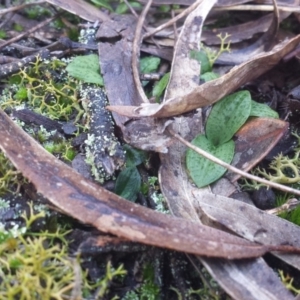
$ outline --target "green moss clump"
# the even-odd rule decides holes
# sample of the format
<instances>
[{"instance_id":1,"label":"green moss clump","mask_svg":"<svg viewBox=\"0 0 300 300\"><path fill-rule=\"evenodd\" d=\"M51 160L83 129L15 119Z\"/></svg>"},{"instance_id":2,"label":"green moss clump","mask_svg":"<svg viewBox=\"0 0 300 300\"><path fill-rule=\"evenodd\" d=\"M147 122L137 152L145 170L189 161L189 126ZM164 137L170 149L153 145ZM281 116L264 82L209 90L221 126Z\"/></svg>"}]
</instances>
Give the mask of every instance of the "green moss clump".
<instances>
[{"instance_id":1,"label":"green moss clump","mask_svg":"<svg viewBox=\"0 0 300 300\"><path fill-rule=\"evenodd\" d=\"M75 115L75 123L80 119L84 112L83 108L81 107L79 98L77 94L77 88L78 82L73 78L69 77L65 70L66 64L58 59L46 60L42 60L39 56L34 64L33 62L30 67L20 70L20 72L12 76L9 80L11 86L8 91L4 92L0 105L1 109L11 109L19 106L23 104L34 109L38 113L43 114L53 119L66 120Z\"/></svg>"},{"instance_id":2,"label":"green moss clump","mask_svg":"<svg viewBox=\"0 0 300 300\"><path fill-rule=\"evenodd\" d=\"M262 170L258 168L255 171L256 174L262 176L270 181L282 184L299 184L300 180L300 162L299 158L300 154L300 136L294 132L293 134L298 140L298 144L294 151L293 157L284 156L281 154L274 158L270 164L269 167L272 173L267 173L266 170Z\"/></svg>"},{"instance_id":3,"label":"green moss clump","mask_svg":"<svg viewBox=\"0 0 300 300\"><path fill-rule=\"evenodd\" d=\"M19 171L16 170L10 162L1 151L0 154L0 196L6 194L4 193L10 192L14 193L18 192L22 183L24 183L24 179Z\"/></svg>"},{"instance_id":4,"label":"green moss clump","mask_svg":"<svg viewBox=\"0 0 300 300\"><path fill-rule=\"evenodd\" d=\"M107 265L106 275L95 283L88 282L88 274L81 269L80 262L80 257L72 258L68 255L67 242L64 236L69 232L64 229L59 229L54 233L44 232L34 233L30 232L30 226L38 219L45 216L44 212L34 213L33 208L31 203L29 218L24 215L25 223L25 227L18 230L5 230L3 226L0 229L0 299L16 299L29 300L33 299L50 300L79 299L88 298L92 293L97 295L95 299L101 299L108 293L111 281L118 277L124 276L126 272L121 265L118 269L114 269L109 262Z\"/></svg>"},{"instance_id":5,"label":"green moss clump","mask_svg":"<svg viewBox=\"0 0 300 300\"><path fill-rule=\"evenodd\" d=\"M125 296L121 299L124 300L136 300L141 299L154 300L159 299L160 290L159 286L155 283L155 278L154 269L152 265L150 264L146 264L143 270L143 282L139 287L134 290L127 292Z\"/></svg>"}]
</instances>

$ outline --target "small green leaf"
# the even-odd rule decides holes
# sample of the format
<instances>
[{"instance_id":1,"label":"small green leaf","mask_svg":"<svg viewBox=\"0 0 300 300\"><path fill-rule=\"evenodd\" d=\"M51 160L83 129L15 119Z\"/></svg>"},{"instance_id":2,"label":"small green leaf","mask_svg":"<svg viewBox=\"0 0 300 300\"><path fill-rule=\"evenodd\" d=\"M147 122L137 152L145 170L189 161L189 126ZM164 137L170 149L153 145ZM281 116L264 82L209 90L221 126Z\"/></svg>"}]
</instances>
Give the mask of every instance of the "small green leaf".
<instances>
[{"instance_id":1,"label":"small green leaf","mask_svg":"<svg viewBox=\"0 0 300 300\"><path fill-rule=\"evenodd\" d=\"M126 144L123 147L126 152L126 166L128 167L137 166L144 162L146 160L147 156L146 152L143 151L132 147Z\"/></svg>"},{"instance_id":2,"label":"small green leaf","mask_svg":"<svg viewBox=\"0 0 300 300\"><path fill-rule=\"evenodd\" d=\"M14 30L19 32L23 31L23 26L19 24L15 23L13 26L13 28Z\"/></svg>"},{"instance_id":3,"label":"small green leaf","mask_svg":"<svg viewBox=\"0 0 300 300\"><path fill-rule=\"evenodd\" d=\"M268 105L260 103L257 102L252 100L251 103L251 107L250 116L257 117L267 117L274 118L278 119L279 117L278 113L270 108Z\"/></svg>"},{"instance_id":4,"label":"small green leaf","mask_svg":"<svg viewBox=\"0 0 300 300\"><path fill-rule=\"evenodd\" d=\"M207 55L205 52L201 51L192 50L190 53L190 57L193 59L197 60L201 65L201 74L203 74L207 72L211 72L212 68L211 64L210 63Z\"/></svg>"},{"instance_id":5,"label":"small green leaf","mask_svg":"<svg viewBox=\"0 0 300 300\"><path fill-rule=\"evenodd\" d=\"M139 173L136 167L134 166L132 167L128 167L123 170L119 175L116 181L115 189L115 193L122 197L126 199L134 202L137 198L137 194L140 190L141 184L141 178Z\"/></svg>"},{"instance_id":6,"label":"small green leaf","mask_svg":"<svg viewBox=\"0 0 300 300\"><path fill-rule=\"evenodd\" d=\"M186 163L187 169L192 179L199 188L206 186L212 183L218 179L226 172L226 168L216 164L202 156L193 150L188 148L186 156ZM215 148L204 135L198 135L192 142L192 144L204 150L220 159L225 162L229 164L232 160L234 155L234 149L235 145L233 140L229 140L229 141Z\"/></svg>"},{"instance_id":7,"label":"small green leaf","mask_svg":"<svg viewBox=\"0 0 300 300\"><path fill-rule=\"evenodd\" d=\"M69 74L70 75L84 82L89 83L94 83L103 86L104 84L102 76L100 74L99 58L96 54L92 54L90 55L82 56L78 56L73 59L69 64L66 69Z\"/></svg>"},{"instance_id":8,"label":"small green leaf","mask_svg":"<svg viewBox=\"0 0 300 300\"><path fill-rule=\"evenodd\" d=\"M160 58L151 56L150 57L146 57L141 59L140 62L140 69L141 73L146 74L144 73L149 73L153 72L157 70L160 63Z\"/></svg>"},{"instance_id":9,"label":"small green leaf","mask_svg":"<svg viewBox=\"0 0 300 300\"><path fill-rule=\"evenodd\" d=\"M127 12L128 10L128 6L124 3L120 3L117 7L115 11L116 14L123 14ZM140 9L143 6L140 3L136 2L129 2L131 6L131 7Z\"/></svg>"},{"instance_id":10,"label":"small green leaf","mask_svg":"<svg viewBox=\"0 0 300 300\"><path fill-rule=\"evenodd\" d=\"M169 12L171 9L170 5L160 5L158 9L160 12L165 13Z\"/></svg>"},{"instance_id":11,"label":"small green leaf","mask_svg":"<svg viewBox=\"0 0 300 300\"><path fill-rule=\"evenodd\" d=\"M170 75L170 73L166 73L155 85L152 92L153 97L157 98L156 99L156 101L158 101L165 89L169 81Z\"/></svg>"},{"instance_id":12,"label":"small green leaf","mask_svg":"<svg viewBox=\"0 0 300 300\"><path fill-rule=\"evenodd\" d=\"M6 31L2 30L0 30L0 39L3 39L7 37L7 35Z\"/></svg>"},{"instance_id":13,"label":"small green leaf","mask_svg":"<svg viewBox=\"0 0 300 300\"><path fill-rule=\"evenodd\" d=\"M251 108L251 94L247 91L240 91L226 97L222 99L214 105L208 118L206 125L206 134L207 138L214 146L218 146L230 140L233 136L247 120L250 114Z\"/></svg>"},{"instance_id":14,"label":"small green leaf","mask_svg":"<svg viewBox=\"0 0 300 300\"><path fill-rule=\"evenodd\" d=\"M113 10L111 6L110 5L107 0L92 0L90 1L96 5L96 6L103 7L111 11L112 12Z\"/></svg>"},{"instance_id":15,"label":"small green leaf","mask_svg":"<svg viewBox=\"0 0 300 300\"><path fill-rule=\"evenodd\" d=\"M16 99L21 100L23 100L27 99L27 90L26 88L21 86L18 90L15 95Z\"/></svg>"},{"instance_id":16,"label":"small green leaf","mask_svg":"<svg viewBox=\"0 0 300 300\"><path fill-rule=\"evenodd\" d=\"M204 81L205 82L206 82L219 78L219 75L213 72L207 72L203 74L201 74L200 79Z\"/></svg>"}]
</instances>

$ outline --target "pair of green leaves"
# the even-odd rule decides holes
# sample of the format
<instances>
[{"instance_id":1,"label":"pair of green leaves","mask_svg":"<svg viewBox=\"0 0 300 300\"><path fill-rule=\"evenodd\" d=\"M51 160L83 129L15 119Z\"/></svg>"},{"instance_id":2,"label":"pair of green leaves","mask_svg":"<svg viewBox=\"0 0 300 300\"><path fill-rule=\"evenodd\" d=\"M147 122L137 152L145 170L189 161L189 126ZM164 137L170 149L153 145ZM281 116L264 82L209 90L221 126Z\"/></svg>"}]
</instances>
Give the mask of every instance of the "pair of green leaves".
<instances>
[{"instance_id":1,"label":"pair of green leaves","mask_svg":"<svg viewBox=\"0 0 300 300\"><path fill-rule=\"evenodd\" d=\"M120 196L126 199L135 202L137 195L141 188L141 177L137 169L137 166L144 162L146 158L146 154L144 151L133 148L128 145L124 145L124 149L126 152L126 168L121 171L117 178L115 188L115 193Z\"/></svg>"},{"instance_id":2,"label":"pair of green leaves","mask_svg":"<svg viewBox=\"0 0 300 300\"><path fill-rule=\"evenodd\" d=\"M240 91L224 98L214 105L208 118L206 125L206 135L198 135L191 143L227 163L231 163L234 155L234 150L235 146L232 138L250 116L278 118L278 114L267 106L256 102L251 99L251 94L247 91ZM226 172L226 168L216 164L190 149L188 149L186 157L186 163L188 171L195 184L200 188L210 184L218 179Z\"/></svg>"}]
</instances>

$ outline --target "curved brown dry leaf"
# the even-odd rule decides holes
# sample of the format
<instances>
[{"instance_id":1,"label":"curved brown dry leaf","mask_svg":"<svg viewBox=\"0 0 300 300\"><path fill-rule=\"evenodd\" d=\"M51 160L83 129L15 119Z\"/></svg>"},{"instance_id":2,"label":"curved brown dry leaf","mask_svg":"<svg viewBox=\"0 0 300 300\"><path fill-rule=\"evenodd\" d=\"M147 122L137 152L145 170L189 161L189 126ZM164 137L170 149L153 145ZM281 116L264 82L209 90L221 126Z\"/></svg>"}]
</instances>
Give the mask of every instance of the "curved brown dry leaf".
<instances>
[{"instance_id":1,"label":"curved brown dry leaf","mask_svg":"<svg viewBox=\"0 0 300 300\"><path fill-rule=\"evenodd\" d=\"M247 171L251 169L269 153L281 138L288 128L289 124L288 123L278 119L268 118L254 118L246 123L236 134L235 147L235 154L233 160L231 164L236 167L242 170ZM226 177L232 182L237 180L241 177L239 175L231 172L227 172Z\"/></svg>"},{"instance_id":2,"label":"curved brown dry leaf","mask_svg":"<svg viewBox=\"0 0 300 300\"><path fill-rule=\"evenodd\" d=\"M170 98L181 96L199 86L200 80L199 76L200 72L200 63L196 60L190 58L191 51L195 51L200 49L200 43L199 43L202 31L202 27L207 15L217 0L212 0L210 1L202 1L202 3L188 15L177 41L174 52L174 57L176 57L176 64L173 64L171 69L169 82L165 94L164 101Z\"/></svg>"},{"instance_id":3,"label":"curved brown dry leaf","mask_svg":"<svg viewBox=\"0 0 300 300\"><path fill-rule=\"evenodd\" d=\"M230 72L215 80L207 82L196 88L191 92L183 96L170 99L161 104L149 104L138 107L126 106L109 106L108 109L110 110L126 116L139 118L146 116L151 116L156 118L169 117L181 114L192 110L198 108L210 105L216 102L225 96L236 90L237 88L259 76L274 67L284 56L295 48L300 41L300 34L298 36L289 41L285 41L275 47L270 51L238 66L233 68Z\"/></svg>"},{"instance_id":4,"label":"curved brown dry leaf","mask_svg":"<svg viewBox=\"0 0 300 300\"><path fill-rule=\"evenodd\" d=\"M62 211L70 215L83 223L92 225L103 232L107 232L137 242L200 255L216 257L223 257L231 259L261 256L265 252L273 250L296 251L287 247L271 247L259 245L218 230L182 219L174 218L135 204L123 199L118 196L91 182L50 154L12 121L0 110L0 131L1 135L0 146L2 150L19 171L34 184L38 192L49 200Z\"/></svg>"}]
</instances>

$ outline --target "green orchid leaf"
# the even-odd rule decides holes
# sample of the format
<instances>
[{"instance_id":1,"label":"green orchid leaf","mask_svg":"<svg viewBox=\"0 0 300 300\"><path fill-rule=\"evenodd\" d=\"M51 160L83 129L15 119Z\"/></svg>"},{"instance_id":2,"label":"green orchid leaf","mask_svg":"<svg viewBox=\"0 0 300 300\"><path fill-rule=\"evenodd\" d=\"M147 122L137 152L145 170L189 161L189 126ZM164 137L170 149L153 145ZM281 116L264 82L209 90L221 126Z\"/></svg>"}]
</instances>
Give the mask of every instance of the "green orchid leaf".
<instances>
[{"instance_id":1,"label":"green orchid leaf","mask_svg":"<svg viewBox=\"0 0 300 300\"><path fill-rule=\"evenodd\" d=\"M245 123L248 118L250 114L251 108L251 94L247 91L240 91L225 97L215 104L212 109L207 121L206 126L206 134L207 138L214 146L218 146L223 144L230 140L233 136L241 127Z\"/></svg>"},{"instance_id":2,"label":"green orchid leaf","mask_svg":"<svg viewBox=\"0 0 300 300\"><path fill-rule=\"evenodd\" d=\"M142 150L138 149L132 147L127 144L126 143L123 147L126 153L126 166L128 167L137 166L144 162L146 160L147 156L146 152Z\"/></svg>"},{"instance_id":3,"label":"green orchid leaf","mask_svg":"<svg viewBox=\"0 0 300 300\"><path fill-rule=\"evenodd\" d=\"M160 63L160 58L151 56L150 57L146 57L141 59L140 62L140 69L141 73L146 74L144 73L149 73L154 72L157 70Z\"/></svg>"},{"instance_id":4,"label":"green orchid leaf","mask_svg":"<svg viewBox=\"0 0 300 300\"><path fill-rule=\"evenodd\" d=\"M201 74L200 79L204 81L205 82L206 82L216 79L220 77L219 75L213 72L207 72L203 74Z\"/></svg>"},{"instance_id":5,"label":"green orchid leaf","mask_svg":"<svg viewBox=\"0 0 300 300\"><path fill-rule=\"evenodd\" d=\"M104 86L103 78L100 74L99 58L96 54L92 54L90 55L82 56L78 56L73 59L69 64L66 69L69 74L70 75L84 82L89 83L93 83L98 84L102 86Z\"/></svg>"},{"instance_id":6,"label":"green orchid leaf","mask_svg":"<svg viewBox=\"0 0 300 300\"><path fill-rule=\"evenodd\" d=\"M267 117L274 118L278 119L279 117L278 113L270 108L268 105L260 103L257 102L252 100L251 105L251 107L250 116L259 117Z\"/></svg>"},{"instance_id":7,"label":"green orchid leaf","mask_svg":"<svg viewBox=\"0 0 300 300\"><path fill-rule=\"evenodd\" d=\"M127 5L125 4L127 3L120 3L117 7L115 11L116 14L125 14L129 9ZM142 8L142 5L138 2L133 2L129 1L129 2L131 6L132 7L138 9Z\"/></svg>"},{"instance_id":8,"label":"green orchid leaf","mask_svg":"<svg viewBox=\"0 0 300 300\"><path fill-rule=\"evenodd\" d=\"M192 50L190 53L190 57L193 59L197 60L201 65L201 74L203 74L207 72L211 72L212 71L212 67L210 63L207 55L204 51L200 51Z\"/></svg>"},{"instance_id":9,"label":"green orchid leaf","mask_svg":"<svg viewBox=\"0 0 300 300\"><path fill-rule=\"evenodd\" d=\"M204 187L212 183L221 177L226 172L226 168L216 164L189 148L186 155L186 164L188 172L190 176L196 185L200 188ZM192 144L202 149L215 156L223 161L227 163L231 163L234 155L234 151L235 145L233 139L217 147L213 146L209 140L203 135L198 135L192 142Z\"/></svg>"},{"instance_id":10,"label":"green orchid leaf","mask_svg":"<svg viewBox=\"0 0 300 300\"><path fill-rule=\"evenodd\" d=\"M91 0L91 2L97 6L105 8L112 12L113 10L110 4L109 5L109 1L105 0Z\"/></svg>"},{"instance_id":11,"label":"green orchid leaf","mask_svg":"<svg viewBox=\"0 0 300 300\"><path fill-rule=\"evenodd\" d=\"M163 93L169 81L170 73L166 73L155 85L152 92L153 97L157 98L156 99L157 102Z\"/></svg>"},{"instance_id":12,"label":"green orchid leaf","mask_svg":"<svg viewBox=\"0 0 300 300\"><path fill-rule=\"evenodd\" d=\"M140 191L141 183L141 178L139 173L136 167L134 166L132 167L128 167L121 171L116 181L115 189L115 193L120 196L126 199L134 202L136 200L138 192Z\"/></svg>"}]
</instances>

